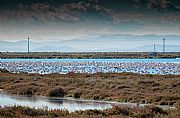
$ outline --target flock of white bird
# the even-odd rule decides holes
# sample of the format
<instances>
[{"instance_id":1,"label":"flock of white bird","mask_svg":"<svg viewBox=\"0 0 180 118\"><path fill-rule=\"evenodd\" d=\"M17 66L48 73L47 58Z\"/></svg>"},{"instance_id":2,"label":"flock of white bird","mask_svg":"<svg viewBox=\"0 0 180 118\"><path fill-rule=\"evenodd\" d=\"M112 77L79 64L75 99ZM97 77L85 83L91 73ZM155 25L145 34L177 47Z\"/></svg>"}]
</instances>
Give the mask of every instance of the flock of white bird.
<instances>
[{"instance_id":1,"label":"flock of white bird","mask_svg":"<svg viewBox=\"0 0 180 118\"><path fill-rule=\"evenodd\" d=\"M11 61L13 62L6 61L1 62L0 60L0 68L6 69L11 72L16 73L22 72L33 73L46 74L55 73L66 74L70 72L79 73L90 73L90 74L99 72L108 73L113 73L130 72L144 74L177 74L175 75L180 74L180 63L162 62L106 62L86 61L78 61L66 62L62 61L54 62L48 62L34 61L36 62L30 61Z\"/></svg>"}]
</instances>

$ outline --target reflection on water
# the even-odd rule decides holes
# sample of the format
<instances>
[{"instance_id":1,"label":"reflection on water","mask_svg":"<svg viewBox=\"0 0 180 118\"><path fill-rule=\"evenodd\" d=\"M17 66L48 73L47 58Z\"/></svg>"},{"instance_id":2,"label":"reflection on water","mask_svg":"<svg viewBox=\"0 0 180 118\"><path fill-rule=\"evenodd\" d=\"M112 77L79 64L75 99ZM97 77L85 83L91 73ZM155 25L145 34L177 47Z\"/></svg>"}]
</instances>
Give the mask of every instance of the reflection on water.
<instances>
[{"instance_id":1,"label":"reflection on water","mask_svg":"<svg viewBox=\"0 0 180 118\"><path fill-rule=\"evenodd\" d=\"M0 93L0 106L5 107L3 106L17 105L24 106L28 106L34 108L40 108L57 109L66 109L71 112L79 110L96 109L102 110L104 109L111 108L112 106L111 104L107 103L99 102L89 101L71 100L61 98L55 98L37 97L33 97L19 96L15 95L11 96L3 93Z\"/></svg>"},{"instance_id":2,"label":"reflection on water","mask_svg":"<svg viewBox=\"0 0 180 118\"><path fill-rule=\"evenodd\" d=\"M113 105L129 107L129 108L144 107L148 105L148 104L127 103L121 102L111 102L103 101L85 100L65 98L57 98L39 97L30 97L26 96L10 95L0 92L0 105L1 107L15 105L22 106L26 106L34 108L40 108L57 109L65 109L71 112L82 110L95 109L102 110L110 108L112 108ZM157 106L160 107L163 109L173 109L176 107L170 106L159 106L161 105Z\"/></svg>"}]
</instances>

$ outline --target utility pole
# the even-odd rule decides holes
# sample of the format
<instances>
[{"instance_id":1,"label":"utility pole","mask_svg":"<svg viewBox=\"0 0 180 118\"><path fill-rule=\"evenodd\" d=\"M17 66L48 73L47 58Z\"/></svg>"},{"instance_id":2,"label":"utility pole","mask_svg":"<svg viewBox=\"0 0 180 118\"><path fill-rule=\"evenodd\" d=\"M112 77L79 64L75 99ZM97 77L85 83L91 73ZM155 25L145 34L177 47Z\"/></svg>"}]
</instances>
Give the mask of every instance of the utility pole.
<instances>
[{"instance_id":1,"label":"utility pole","mask_svg":"<svg viewBox=\"0 0 180 118\"><path fill-rule=\"evenodd\" d=\"M156 52L156 46L154 42L154 52Z\"/></svg>"},{"instance_id":2,"label":"utility pole","mask_svg":"<svg viewBox=\"0 0 180 118\"><path fill-rule=\"evenodd\" d=\"M165 53L165 38L163 38L163 53Z\"/></svg>"},{"instance_id":3,"label":"utility pole","mask_svg":"<svg viewBox=\"0 0 180 118\"><path fill-rule=\"evenodd\" d=\"M30 53L30 45L29 36L28 39L28 53Z\"/></svg>"}]
</instances>

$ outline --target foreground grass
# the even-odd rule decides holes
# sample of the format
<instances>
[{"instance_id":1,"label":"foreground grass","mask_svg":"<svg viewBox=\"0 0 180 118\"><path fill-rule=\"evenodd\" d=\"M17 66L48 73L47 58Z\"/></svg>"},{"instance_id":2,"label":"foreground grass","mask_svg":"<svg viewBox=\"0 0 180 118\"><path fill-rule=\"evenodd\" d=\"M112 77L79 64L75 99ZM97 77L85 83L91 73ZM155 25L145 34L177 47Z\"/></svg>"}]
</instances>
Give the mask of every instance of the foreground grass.
<instances>
[{"instance_id":1,"label":"foreground grass","mask_svg":"<svg viewBox=\"0 0 180 118\"><path fill-rule=\"evenodd\" d=\"M180 75L144 75L129 73L107 73L85 74L80 74L70 73L66 75L54 74L45 75L35 74L28 74L24 73L16 74L9 73L5 71L0 71L0 89L2 89L8 93L14 94L27 95L36 95L62 97L70 97L86 99L103 100L113 101L130 102L148 103L162 105L170 105L177 106L180 102Z\"/></svg>"},{"instance_id":2,"label":"foreground grass","mask_svg":"<svg viewBox=\"0 0 180 118\"><path fill-rule=\"evenodd\" d=\"M17 106L14 106L10 107L0 108L0 117L3 118L30 118L34 117L39 118L52 118L56 117L67 118L129 118L133 117L140 118L179 118L180 116L180 109L168 110L167 111L160 109L161 108L150 106L152 107L140 108L132 109L128 108L124 108L115 106L111 109L104 110L102 111L98 110L94 110L78 111L71 113L66 110L56 110L38 109L34 109L26 107Z\"/></svg>"}]
</instances>

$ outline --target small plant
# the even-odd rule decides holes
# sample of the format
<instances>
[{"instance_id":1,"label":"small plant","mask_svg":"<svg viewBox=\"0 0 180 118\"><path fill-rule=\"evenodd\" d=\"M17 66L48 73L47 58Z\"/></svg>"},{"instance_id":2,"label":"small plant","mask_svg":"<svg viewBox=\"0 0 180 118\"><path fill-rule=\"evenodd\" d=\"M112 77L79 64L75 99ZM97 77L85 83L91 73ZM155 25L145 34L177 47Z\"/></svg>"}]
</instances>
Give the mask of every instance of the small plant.
<instances>
[{"instance_id":1,"label":"small plant","mask_svg":"<svg viewBox=\"0 0 180 118\"><path fill-rule=\"evenodd\" d=\"M82 91L76 91L73 93L73 97L76 98L80 98L82 94Z\"/></svg>"},{"instance_id":2,"label":"small plant","mask_svg":"<svg viewBox=\"0 0 180 118\"><path fill-rule=\"evenodd\" d=\"M48 91L47 95L51 97L64 97L65 93L65 92L62 88L58 87L56 88L54 88Z\"/></svg>"}]
</instances>

